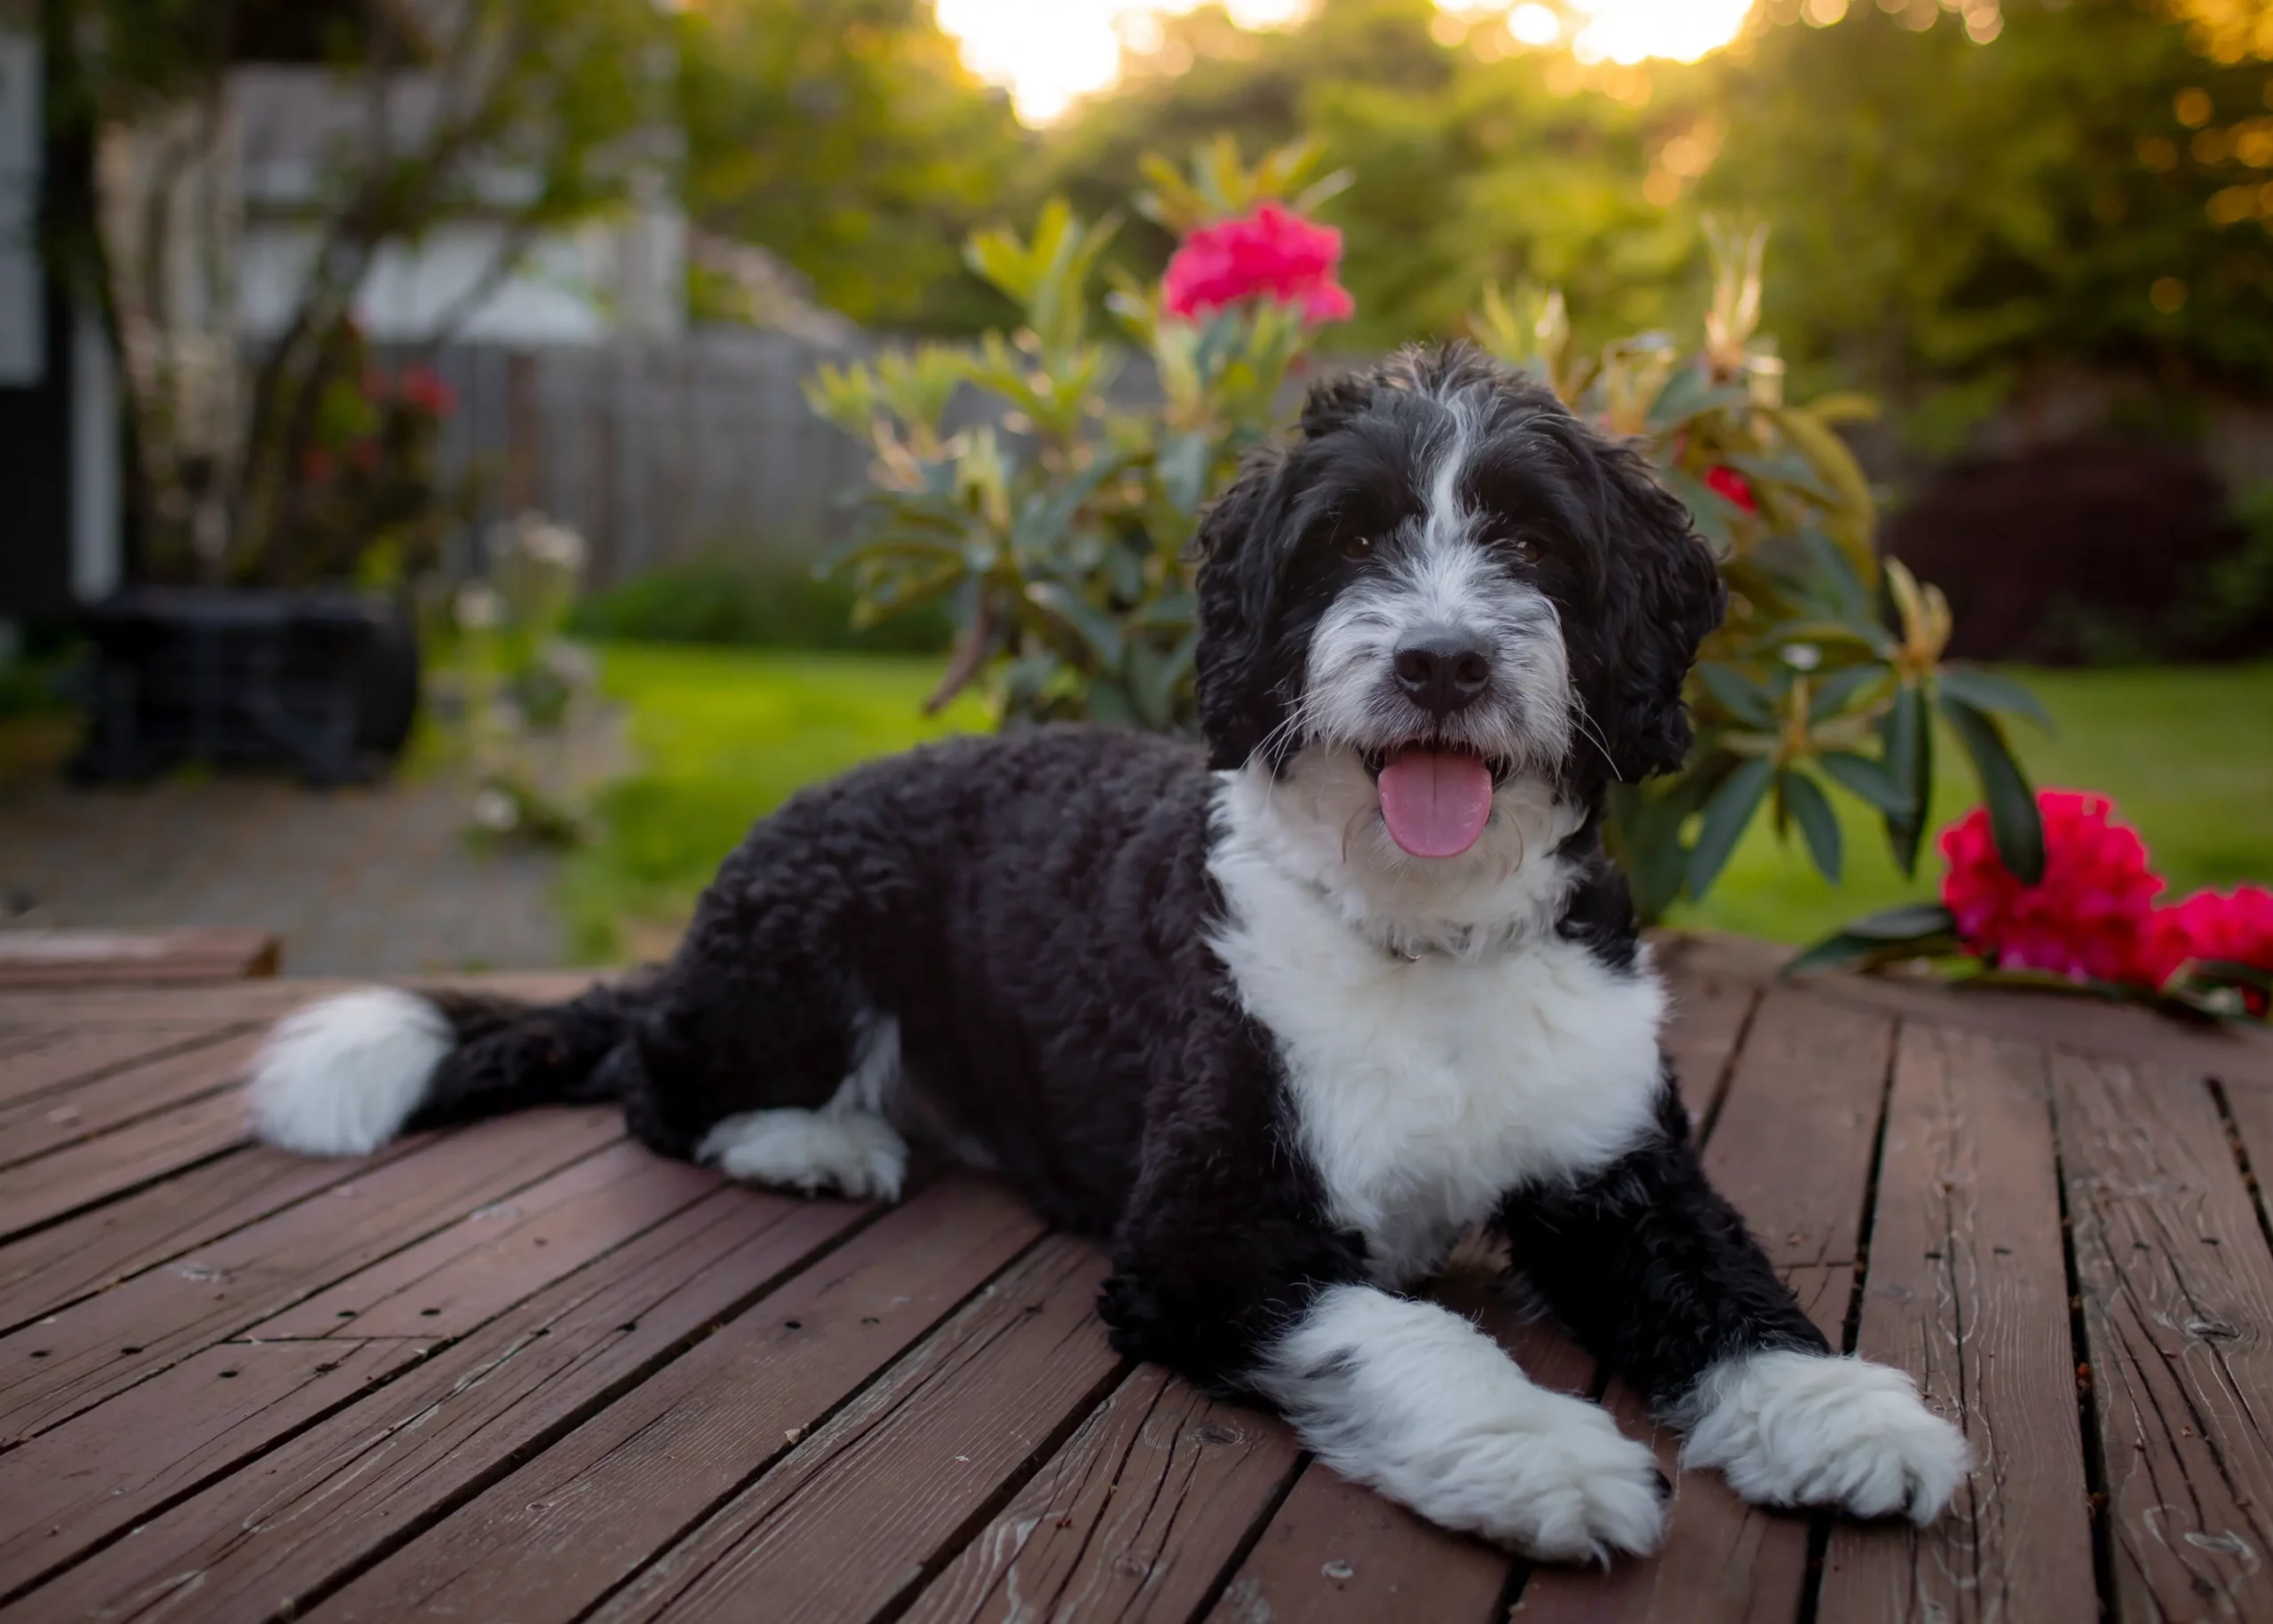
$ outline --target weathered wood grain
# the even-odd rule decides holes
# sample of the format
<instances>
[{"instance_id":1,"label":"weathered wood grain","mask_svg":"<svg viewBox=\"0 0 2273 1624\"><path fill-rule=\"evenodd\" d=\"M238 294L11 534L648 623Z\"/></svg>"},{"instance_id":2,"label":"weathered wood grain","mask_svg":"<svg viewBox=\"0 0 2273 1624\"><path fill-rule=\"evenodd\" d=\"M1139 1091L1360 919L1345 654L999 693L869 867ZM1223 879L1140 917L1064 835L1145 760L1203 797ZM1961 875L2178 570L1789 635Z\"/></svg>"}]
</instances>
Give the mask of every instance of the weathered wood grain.
<instances>
[{"instance_id":1,"label":"weathered wood grain","mask_svg":"<svg viewBox=\"0 0 2273 1624\"><path fill-rule=\"evenodd\" d=\"M99 1030L67 1027L45 1029L35 1041L0 1055L0 1105L12 1106L91 1081L116 1071L226 1040L248 1029L242 1024L225 1021L175 1022ZM0 1135L0 1149L4 1149L4 1135Z\"/></svg>"},{"instance_id":2,"label":"weathered wood grain","mask_svg":"<svg viewBox=\"0 0 2273 1624\"><path fill-rule=\"evenodd\" d=\"M212 1092L0 1173L0 1240L9 1239L84 1209L220 1154L244 1140L244 1109L234 1091Z\"/></svg>"},{"instance_id":3,"label":"weathered wood grain","mask_svg":"<svg viewBox=\"0 0 2273 1624\"><path fill-rule=\"evenodd\" d=\"M257 1621L294 1612L459 1504L636 1383L863 1221L864 1210L843 1202L798 1200L728 1188L674 1216L371 1395L162 1515L0 1614L15 1624L76 1619ZM325 1351L337 1343L287 1344Z\"/></svg>"},{"instance_id":4,"label":"weathered wood grain","mask_svg":"<svg viewBox=\"0 0 2273 1624\"><path fill-rule=\"evenodd\" d=\"M1003 1509L996 1512L904 1616L921 1624L978 1624L1011 1616L1065 1620L1184 1620L1209 1600L1227 1565L1297 1467L1298 1449L1285 1423L1259 1409L1212 1402L1159 1367L1145 1366L1130 1374Z\"/></svg>"},{"instance_id":5,"label":"weathered wood grain","mask_svg":"<svg viewBox=\"0 0 2273 1624\"><path fill-rule=\"evenodd\" d=\"M367 1161L304 1158L265 1148L246 1147L0 1246L0 1331L11 1330L140 1271L175 1258L323 1191L362 1176L380 1162L414 1151L429 1142L423 1138L400 1142Z\"/></svg>"},{"instance_id":6,"label":"weathered wood grain","mask_svg":"<svg viewBox=\"0 0 2273 1624\"><path fill-rule=\"evenodd\" d=\"M1901 1037L1887 1124L1857 1352L1907 1371L1929 1405L1966 1428L1975 1467L1947 1514L1929 1529L1839 1523L1830 1540L1819 1615L1836 1620L1991 1621L2094 1618L2097 1607L2083 1461L2046 1059L2039 1049L1913 1023Z\"/></svg>"},{"instance_id":7,"label":"weathered wood grain","mask_svg":"<svg viewBox=\"0 0 2273 1624\"><path fill-rule=\"evenodd\" d=\"M1734 1201L1812 1318L1836 1347L1843 1334L1894 1035L1891 1020L1834 1006L1789 987L1770 986L1755 1010L1702 1158L1714 1183ZM1807 1527L1801 1517L1746 1505L1716 1475L1681 1472L1678 1436L1658 1425L1639 1397L1614 1378L1607 1382L1604 1400L1630 1435L1649 1440L1675 1491L1665 1546L1650 1562L1620 1564L1606 1575L1540 1567L1526 1578L1519 1602L1525 1621L1575 1620L1657 1620L1660 1624L1781 1624L1797 1616L1807 1581Z\"/></svg>"},{"instance_id":8,"label":"weathered wood grain","mask_svg":"<svg viewBox=\"0 0 2273 1624\"><path fill-rule=\"evenodd\" d=\"M231 1336L480 1206L503 1199L618 1138L621 1122L614 1110L543 1111L476 1125L332 1188L301 1206L272 1216L0 1339L0 1435L24 1436L45 1430L202 1347Z\"/></svg>"},{"instance_id":9,"label":"weathered wood grain","mask_svg":"<svg viewBox=\"0 0 2273 1624\"><path fill-rule=\"evenodd\" d=\"M1704 1121L1722 1097L1763 989L1758 981L1726 970L1707 961L1691 965L1677 953L1669 956L1665 973L1673 1004L1661 1042L1672 1063L1693 1126Z\"/></svg>"},{"instance_id":10,"label":"weathered wood grain","mask_svg":"<svg viewBox=\"0 0 2273 1624\"><path fill-rule=\"evenodd\" d=\"M145 1383L0 1457L0 1596L14 1597L67 1562L257 1456L281 1438L352 1401L420 1357L412 1343L397 1341L320 1345L226 1343L206 1350Z\"/></svg>"},{"instance_id":11,"label":"weathered wood grain","mask_svg":"<svg viewBox=\"0 0 2273 1624\"><path fill-rule=\"evenodd\" d=\"M448 1227L367 1268L250 1328L252 1339L397 1336L455 1338L511 1303L567 1275L629 1238L721 1187L717 1173L659 1157L641 1145L617 1143L502 1200L485 1205Z\"/></svg>"},{"instance_id":12,"label":"weathered wood grain","mask_svg":"<svg viewBox=\"0 0 2273 1624\"><path fill-rule=\"evenodd\" d=\"M700 1345L315 1610L327 1620L513 1616L518 1620L575 1618L783 1456L836 1407L861 1394L845 1414L866 1414L904 1384L861 1390L1040 1237L1042 1227L1023 1206L991 1183L955 1177L926 1192L780 1287ZM900 1470L907 1493L918 1497L951 1492L907 1462ZM1026 1299L1008 1281L987 1301L1021 1316ZM917 1357L916 1369L934 1370L936 1355Z\"/></svg>"},{"instance_id":13,"label":"weathered wood grain","mask_svg":"<svg viewBox=\"0 0 2273 1624\"><path fill-rule=\"evenodd\" d=\"M651 1564L593 1617L597 1620L746 1619L750 1596L764 1595L769 1620L782 1624L867 1618L884 1608L949 1551L963 1530L1087 1412L1126 1367L1110 1350L1092 1304L1105 1264L1086 1242L1049 1238L767 1472Z\"/></svg>"},{"instance_id":14,"label":"weathered wood grain","mask_svg":"<svg viewBox=\"0 0 2273 1624\"><path fill-rule=\"evenodd\" d=\"M2106 1475L2118 1613L2126 1620L2273 1618L2273 1263L2206 1086L2198 1079L2129 1062L2055 1055L2051 1061L2058 1136L2089 1355L2090 1384Z\"/></svg>"},{"instance_id":15,"label":"weathered wood grain","mask_svg":"<svg viewBox=\"0 0 2273 1624\"><path fill-rule=\"evenodd\" d=\"M240 1034L212 1044L111 1070L89 1081L0 1106L0 1169L9 1168L181 1105L233 1089L242 1081L257 1048L257 1037Z\"/></svg>"},{"instance_id":16,"label":"weathered wood grain","mask_svg":"<svg viewBox=\"0 0 2273 1624\"><path fill-rule=\"evenodd\" d=\"M1775 986L1763 995L1703 1161L1712 1182L1731 1200L1779 1269L1854 1262L1890 1058L1894 1022L1887 1016L1851 1008L1787 986Z\"/></svg>"}]
</instances>

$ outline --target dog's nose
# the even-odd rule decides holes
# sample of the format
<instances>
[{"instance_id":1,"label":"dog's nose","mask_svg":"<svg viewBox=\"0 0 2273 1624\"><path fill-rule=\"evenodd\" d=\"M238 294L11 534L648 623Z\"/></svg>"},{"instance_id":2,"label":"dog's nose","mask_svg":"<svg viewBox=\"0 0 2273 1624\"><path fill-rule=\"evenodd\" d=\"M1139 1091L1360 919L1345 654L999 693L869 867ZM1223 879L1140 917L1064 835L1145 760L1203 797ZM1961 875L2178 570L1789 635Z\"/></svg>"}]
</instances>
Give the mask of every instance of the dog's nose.
<instances>
[{"instance_id":1,"label":"dog's nose","mask_svg":"<svg viewBox=\"0 0 2273 1624\"><path fill-rule=\"evenodd\" d=\"M1443 632L1420 635L1404 643L1393 655L1393 670L1398 685L1414 701L1437 717L1448 716L1475 702L1489 687L1492 671L1489 656L1472 638L1457 633Z\"/></svg>"}]
</instances>

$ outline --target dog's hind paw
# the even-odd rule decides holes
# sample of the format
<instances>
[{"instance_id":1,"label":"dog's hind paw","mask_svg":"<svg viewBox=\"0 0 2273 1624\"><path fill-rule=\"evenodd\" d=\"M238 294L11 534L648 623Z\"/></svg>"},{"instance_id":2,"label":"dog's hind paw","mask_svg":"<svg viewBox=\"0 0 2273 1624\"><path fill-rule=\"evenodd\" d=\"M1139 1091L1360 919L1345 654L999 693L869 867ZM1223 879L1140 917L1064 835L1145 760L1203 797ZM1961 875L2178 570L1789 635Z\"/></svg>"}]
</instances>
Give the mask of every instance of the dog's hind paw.
<instances>
[{"instance_id":1,"label":"dog's hind paw","mask_svg":"<svg viewBox=\"0 0 2273 1624\"><path fill-rule=\"evenodd\" d=\"M865 1112L820 1113L794 1108L747 1113L720 1120L697 1148L696 1160L738 1180L813 1193L829 1190L854 1199L897 1200L904 1180L907 1151L899 1133L882 1118Z\"/></svg>"},{"instance_id":2,"label":"dog's hind paw","mask_svg":"<svg viewBox=\"0 0 2273 1624\"><path fill-rule=\"evenodd\" d=\"M1772 1351L1731 1359L1706 1374L1675 1417L1690 1432L1683 1465L1719 1468L1739 1494L1758 1504L1834 1506L1864 1518L1903 1514L1922 1527L1939 1514L1968 1470L1968 1449L1961 1432L1926 1407L1907 1375L1864 1360L1792 1351Z\"/></svg>"}]
</instances>

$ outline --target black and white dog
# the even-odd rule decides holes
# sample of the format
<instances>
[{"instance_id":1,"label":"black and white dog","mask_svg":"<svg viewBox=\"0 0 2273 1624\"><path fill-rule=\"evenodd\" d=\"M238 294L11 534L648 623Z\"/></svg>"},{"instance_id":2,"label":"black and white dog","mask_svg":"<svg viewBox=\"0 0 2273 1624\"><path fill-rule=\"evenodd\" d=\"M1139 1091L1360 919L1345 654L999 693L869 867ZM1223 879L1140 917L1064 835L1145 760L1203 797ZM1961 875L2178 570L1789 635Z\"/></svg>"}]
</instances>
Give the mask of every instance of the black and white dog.
<instances>
[{"instance_id":1,"label":"black and white dog","mask_svg":"<svg viewBox=\"0 0 2273 1624\"><path fill-rule=\"evenodd\" d=\"M374 989L303 1010L279 1026L249 1086L257 1130L277 1145L321 1154L366 1153L392 1136L547 1101L617 1100L646 1145L766 1184L892 1199L916 1136L1003 1175L1053 1223L1111 1241L1101 1311L1121 1351L1277 1406L1323 1461L1440 1523L1557 1560L1652 1549L1667 1491L1648 1452L1594 1405L1541 1389L1467 1319L1413 1295L1468 1224L1495 1227L1546 1305L1683 1429L1688 1464L1715 1466L1750 1500L1931 1519L1967 1470L1966 1444L1897 1371L1833 1355L1702 1173L1658 1037L1667 1000L1599 833L1607 784L1677 767L1690 741L1682 683L1724 598L1708 551L1633 451L1604 440L1523 377L1457 347L1414 353L1312 391L1295 444L1255 457L1207 519L1200 540L1199 684L1207 754L1153 738L1056 728L944 743L868 766L783 805L725 861L672 963L647 979L542 1010Z\"/></svg>"}]
</instances>

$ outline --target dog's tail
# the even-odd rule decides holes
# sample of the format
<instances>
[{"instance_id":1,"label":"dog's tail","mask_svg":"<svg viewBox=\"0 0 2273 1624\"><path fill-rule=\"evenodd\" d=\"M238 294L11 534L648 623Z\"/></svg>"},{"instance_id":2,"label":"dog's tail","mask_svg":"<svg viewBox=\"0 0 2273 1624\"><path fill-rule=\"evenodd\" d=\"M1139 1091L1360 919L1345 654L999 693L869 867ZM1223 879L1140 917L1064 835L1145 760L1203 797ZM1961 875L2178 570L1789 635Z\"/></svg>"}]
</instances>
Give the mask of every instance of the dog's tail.
<instances>
[{"instance_id":1,"label":"dog's tail","mask_svg":"<svg viewBox=\"0 0 2273 1624\"><path fill-rule=\"evenodd\" d=\"M483 994L375 987L349 992L298 1010L277 1024L254 1066L247 1089L252 1132L266 1143L310 1155L366 1154L403 1132L437 1128L549 1103L590 1103L615 1097L623 1068L602 1064L627 1037L644 988L636 985L595 986L570 1002L544 1007Z\"/></svg>"}]
</instances>

